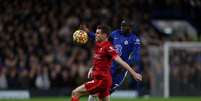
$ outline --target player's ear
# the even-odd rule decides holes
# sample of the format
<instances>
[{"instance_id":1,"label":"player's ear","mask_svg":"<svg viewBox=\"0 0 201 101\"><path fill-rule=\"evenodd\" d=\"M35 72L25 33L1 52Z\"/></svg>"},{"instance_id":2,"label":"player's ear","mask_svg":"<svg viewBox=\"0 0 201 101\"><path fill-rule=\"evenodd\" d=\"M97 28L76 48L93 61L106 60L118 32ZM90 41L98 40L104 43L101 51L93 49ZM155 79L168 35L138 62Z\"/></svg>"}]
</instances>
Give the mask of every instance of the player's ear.
<instances>
[{"instance_id":1,"label":"player's ear","mask_svg":"<svg viewBox=\"0 0 201 101\"><path fill-rule=\"evenodd\" d=\"M107 33L103 33L105 37L109 38L109 35Z\"/></svg>"}]
</instances>

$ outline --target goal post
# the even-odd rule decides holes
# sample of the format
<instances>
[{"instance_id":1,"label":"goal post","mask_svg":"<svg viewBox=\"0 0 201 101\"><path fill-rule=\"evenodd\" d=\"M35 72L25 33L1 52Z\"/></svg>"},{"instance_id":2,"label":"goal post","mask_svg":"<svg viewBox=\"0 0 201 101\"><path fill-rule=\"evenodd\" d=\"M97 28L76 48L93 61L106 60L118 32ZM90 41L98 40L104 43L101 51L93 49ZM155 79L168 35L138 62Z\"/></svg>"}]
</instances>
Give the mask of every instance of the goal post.
<instances>
[{"instance_id":1,"label":"goal post","mask_svg":"<svg viewBox=\"0 0 201 101\"><path fill-rule=\"evenodd\" d=\"M172 55L171 53L170 53L172 49L179 49L178 51L189 50L191 52L193 51L191 50L196 50L198 55L201 54L201 43L197 42L166 42L163 47L164 60L163 61L164 67L163 71L164 69L164 88L163 92L164 90L163 94L165 95L162 95L166 98L170 97L170 71L171 73L170 68L171 70L170 63L170 55ZM172 58L174 59L174 54L173 54ZM181 68L179 67L174 67L177 68ZM188 95L187 92L186 94Z\"/></svg>"},{"instance_id":2,"label":"goal post","mask_svg":"<svg viewBox=\"0 0 201 101\"><path fill-rule=\"evenodd\" d=\"M169 61L169 51L170 43L168 42L166 43L165 43L163 48L164 50L164 97L167 98L169 97L169 63L168 65Z\"/></svg>"}]
</instances>

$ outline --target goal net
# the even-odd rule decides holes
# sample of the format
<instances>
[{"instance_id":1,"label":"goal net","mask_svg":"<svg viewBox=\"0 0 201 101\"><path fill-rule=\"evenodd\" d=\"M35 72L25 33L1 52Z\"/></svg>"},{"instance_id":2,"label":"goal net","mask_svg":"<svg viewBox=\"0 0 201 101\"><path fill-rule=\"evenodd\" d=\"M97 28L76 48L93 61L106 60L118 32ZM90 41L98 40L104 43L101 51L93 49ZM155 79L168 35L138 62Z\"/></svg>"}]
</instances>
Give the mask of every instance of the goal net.
<instances>
[{"instance_id":1,"label":"goal net","mask_svg":"<svg viewBox=\"0 0 201 101\"><path fill-rule=\"evenodd\" d=\"M166 97L175 96L201 96L201 43L192 43L186 42L182 43L176 42L168 42L164 44L164 46L159 48L153 47L149 49L151 61L150 62L151 70L150 68L153 77L152 84L151 94L154 96L162 96Z\"/></svg>"}]
</instances>

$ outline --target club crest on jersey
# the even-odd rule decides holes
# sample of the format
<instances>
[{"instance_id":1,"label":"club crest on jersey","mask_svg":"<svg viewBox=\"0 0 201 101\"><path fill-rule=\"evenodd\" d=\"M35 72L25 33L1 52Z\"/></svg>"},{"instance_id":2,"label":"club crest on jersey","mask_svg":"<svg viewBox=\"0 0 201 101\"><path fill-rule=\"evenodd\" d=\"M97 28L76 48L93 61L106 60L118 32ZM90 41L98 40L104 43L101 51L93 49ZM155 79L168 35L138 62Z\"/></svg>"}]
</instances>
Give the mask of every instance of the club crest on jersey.
<instances>
[{"instance_id":1,"label":"club crest on jersey","mask_svg":"<svg viewBox=\"0 0 201 101\"><path fill-rule=\"evenodd\" d=\"M124 43L124 45L128 45L128 40L125 40Z\"/></svg>"},{"instance_id":2,"label":"club crest on jersey","mask_svg":"<svg viewBox=\"0 0 201 101\"><path fill-rule=\"evenodd\" d=\"M104 49L100 48L99 52L103 52L101 51Z\"/></svg>"}]
</instances>

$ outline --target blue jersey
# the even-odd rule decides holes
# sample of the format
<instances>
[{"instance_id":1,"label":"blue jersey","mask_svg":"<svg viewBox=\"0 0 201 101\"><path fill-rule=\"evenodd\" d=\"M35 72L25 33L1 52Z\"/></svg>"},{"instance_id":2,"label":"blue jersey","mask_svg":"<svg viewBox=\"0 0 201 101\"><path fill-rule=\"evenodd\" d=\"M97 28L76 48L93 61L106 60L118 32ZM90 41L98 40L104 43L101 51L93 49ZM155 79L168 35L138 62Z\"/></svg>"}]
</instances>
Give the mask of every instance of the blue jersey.
<instances>
[{"instance_id":1,"label":"blue jersey","mask_svg":"<svg viewBox=\"0 0 201 101\"><path fill-rule=\"evenodd\" d=\"M134 33L130 33L129 35L125 35L120 31L122 30L117 30L113 31L110 35L111 39L112 37L112 42L116 50L119 54L121 58L129 64L135 64L139 62L140 60L140 42L141 44L139 37ZM112 65L112 69L114 69L114 70L119 67L119 64L115 62L113 62Z\"/></svg>"},{"instance_id":2,"label":"blue jersey","mask_svg":"<svg viewBox=\"0 0 201 101\"><path fill-rule=\"evenodd\" d=\"M136 68L137 72L141 72L139 64L141 56L140 53L140 47L141 49L140 43L141 45L140 39L135 33L131 33L127 35L125 35L118 29L119 30L114 30L110 35L111 39L112 37L112 42L116 50L119 54L121 58L129 64L134 64L135 68ZM113 82L111 92L112 92L123 82L125 77L126 77L127 73L127 72L124 68L120 67L120 65L114 61L113 61L111 69Z\"/></svg>"}]
</instances>

